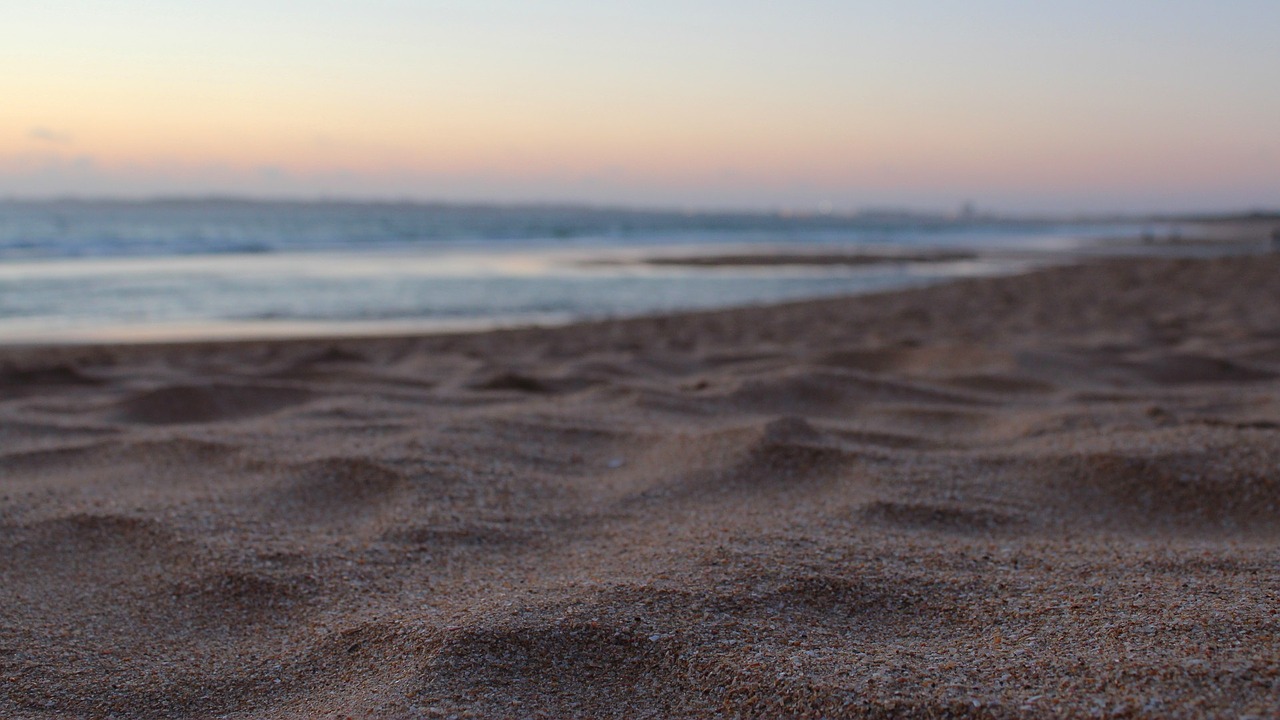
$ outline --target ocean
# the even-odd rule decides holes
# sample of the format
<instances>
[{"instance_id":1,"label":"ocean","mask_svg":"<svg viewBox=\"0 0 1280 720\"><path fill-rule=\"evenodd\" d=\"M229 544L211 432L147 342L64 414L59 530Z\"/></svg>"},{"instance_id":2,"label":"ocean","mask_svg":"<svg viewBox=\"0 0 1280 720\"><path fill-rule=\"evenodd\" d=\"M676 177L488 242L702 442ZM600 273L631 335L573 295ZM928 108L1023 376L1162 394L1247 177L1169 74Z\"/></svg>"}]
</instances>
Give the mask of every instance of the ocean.
<instances>
[{"instance_id":1,"label":"ocean","mask_svg":"<svg viewBox=\"0 0 1280 720\"><path fill-rule=\"evenodd\" d=\"M933 216L885 212L853 215L665 212L574 207L332 202L268 202L218 199L135 201L0 201L0 343L157 341L467 330L746 305L893 289L965 276L1015 272L1060 252L1109 237L1138 235L1137 224ZM855 253L901 259L863 264L651 264L644 259L776 253L792 255Z\"/></svg>"}]
</instances>

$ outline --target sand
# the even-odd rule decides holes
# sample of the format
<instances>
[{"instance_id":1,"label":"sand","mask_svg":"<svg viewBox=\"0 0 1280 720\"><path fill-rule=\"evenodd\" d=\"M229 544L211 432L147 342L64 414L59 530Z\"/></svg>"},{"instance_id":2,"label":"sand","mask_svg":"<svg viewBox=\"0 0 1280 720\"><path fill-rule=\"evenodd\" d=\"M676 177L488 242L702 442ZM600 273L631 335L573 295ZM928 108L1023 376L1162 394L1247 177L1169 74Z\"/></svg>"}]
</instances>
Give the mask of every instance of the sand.
<instances>
[{"instance_id":1,"label":"sand","mask_svg":"<svg viewBox=\"0 0 1280 720\"><path fill-rule=\"evenodd\" d=\"M694 255L651 255L633 259L583 261L581 265L590 266L645 265L702 268L736 268L791 266L822 266L827 267L940 263L948 263L1001 258L1002 254L964 251L940 250L907 252L897 248L887 248L880 253L854 252L778 252L773 248L757 253ZM1020 259L1033 256L1029 253L1002 253Z\"/></svg>"},{"instance_id":2,"label":"sand","mask_svg":"<svg viewBox=\"0 0 1280 720\"><path fill-rule=\"evenodd\" d=\"M32 718L593 717L1276 717L1280 702L1280 255L1210 260L1113 260L881 295L565 327L438 337L0 349L0 716Z\"/></svg>"}]
</instances>

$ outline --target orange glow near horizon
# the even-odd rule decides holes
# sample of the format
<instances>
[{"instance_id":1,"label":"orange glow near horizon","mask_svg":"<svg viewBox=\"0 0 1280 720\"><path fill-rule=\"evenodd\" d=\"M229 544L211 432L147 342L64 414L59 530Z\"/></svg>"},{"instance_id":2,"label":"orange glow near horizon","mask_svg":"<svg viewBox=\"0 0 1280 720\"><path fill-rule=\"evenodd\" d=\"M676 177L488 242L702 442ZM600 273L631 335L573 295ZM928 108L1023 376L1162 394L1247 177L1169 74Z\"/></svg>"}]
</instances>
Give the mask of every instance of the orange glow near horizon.
<instances>
[{"instance_id":1,"label":"orange glow near horizon","mask_svg":"<svg viewBox=\"0 0 1280 720\"><path fill-rule=\"evenodd\" d=\"M1268 37L1237 33L1179 66L1162 36L1109 37L1090 26L1104 9L1006 17L980 3L971 12L1020 31L1005 35L962 15L926 28L888 11L853 16L842 4L819 3L830 17L776 16L761 8L745 9L727 26L709 5L689 5L687 28L657 10L606 11L568 0L554 12L522 10L495 0L433 12L385 0L366 11L334 4L308 14L286 0L214 10L178 3L167 15L143 14L137 13L104 14L72 25L78 9L26 11L30 34L0 53L22 71L0 75L0 96L21 99L0 116L0 194L112 191L114 177L128 177L135 191L163 192L177 179L186 191L319 192L335 176L386 194L433 192L454 177L481 201L490 181L497 200L523 196L627 202L627 187L647 187L645 198L688 203L768 204L770 194L855 205L864 200L989 196L992 202L1053 204L1054 193L1091 187L1141 198L1171 195L1258 202L1280 187L1280 143L1272 128L1280 116L1280 91L1261 81L1267 60L1280 58ZM1233 9L1238 17L1278 15L1268 4ZM274 33L262 20L295 23L294 33ZM1215 16L1185 18L1179 22L1231 24ZM1225 29L1190 25L1168 29L1207 33ZM956 12L929 0L934 12Z\"/></svg>"}]
</instances>

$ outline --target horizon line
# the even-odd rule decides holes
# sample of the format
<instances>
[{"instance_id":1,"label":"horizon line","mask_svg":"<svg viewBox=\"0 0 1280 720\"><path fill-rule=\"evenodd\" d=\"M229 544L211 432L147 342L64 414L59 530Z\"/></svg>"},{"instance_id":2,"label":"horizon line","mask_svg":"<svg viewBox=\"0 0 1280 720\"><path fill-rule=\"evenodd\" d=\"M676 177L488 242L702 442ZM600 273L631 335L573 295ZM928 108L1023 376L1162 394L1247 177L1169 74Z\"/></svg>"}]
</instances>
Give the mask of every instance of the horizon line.
<instances>
[{"instance_id":1,"label":"horizon line","mask_svg":"<svg viewBox=\"0 0 1280 720\"><path fill-rule=\"evenodd\" d=\"M1165 212L1140 210L1103 212L1007 212L961 201L951 209L902 205L879 205L845 209L832 209L825 203L768 207L683 206L612 203L602 203L580 200L455 200L407 197L362 197L350 195L322 195L308 197L223 193L162 194L136 195L67 194L26 196L10 194L0 196L0 204L108 204L125 205L218 203L252 205L344 205L463 208L509 210L528 209L670 215L718 215L848 219L884 217L957 221L1157 221L1164 220L1195 221L1280 218L1280 207L1241 207Z\"/></svg>"}]
</instances>

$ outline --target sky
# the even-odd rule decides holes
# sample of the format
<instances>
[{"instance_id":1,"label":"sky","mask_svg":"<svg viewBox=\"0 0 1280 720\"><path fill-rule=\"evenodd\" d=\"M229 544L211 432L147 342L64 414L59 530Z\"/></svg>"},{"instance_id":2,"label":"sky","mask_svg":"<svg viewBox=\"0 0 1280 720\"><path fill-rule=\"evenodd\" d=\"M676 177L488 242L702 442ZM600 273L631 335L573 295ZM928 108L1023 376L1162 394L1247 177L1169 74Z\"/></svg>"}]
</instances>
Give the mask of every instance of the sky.
<instances>
[{"instance_id":1,"label":"sky","mask_svg":"<svg viewBox=\"0 0 1280 720\"><path fill-rule=\"evenodd\" d=\"M653 0L609 3L592 0L361 0L114 0L110 3L45 0L0 8L0 197L235 195L256 197L404 199L495 202L563 202L650 207L737 209L820 208L953 208L963 202L1010 212L1204 211L1280 207L1280 6L1276 0L896 0Z\"/></svg>"}]
</instances>

